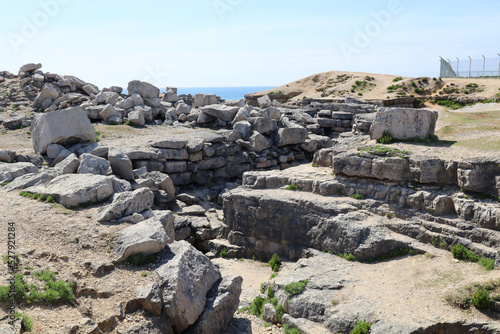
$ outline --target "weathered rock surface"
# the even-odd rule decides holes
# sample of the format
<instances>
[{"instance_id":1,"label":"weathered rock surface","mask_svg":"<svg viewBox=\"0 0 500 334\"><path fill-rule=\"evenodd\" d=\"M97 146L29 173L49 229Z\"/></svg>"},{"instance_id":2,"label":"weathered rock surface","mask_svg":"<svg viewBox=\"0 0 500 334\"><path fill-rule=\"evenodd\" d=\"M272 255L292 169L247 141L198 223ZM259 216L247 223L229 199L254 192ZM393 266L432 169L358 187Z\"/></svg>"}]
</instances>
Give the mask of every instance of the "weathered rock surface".
<instances>
[{"instance_id":1,"label":"weathered rock surface","mask_svg":"<svg viewBox=\"0 0 500 334\"><path fill-rule=\"evenodd\" d=\"M117 263L126 260L129 256L140 253L147 254L157 253L163 249L167 244L169 240L162 223L158 219L152 218L128 227L120 231L118 239L115 246L115 258L114 262Z\"/></svg>"},{"instance_id":2,"label":"weathered rock surface","mask_svg":"<svg viewBox=\"0 0 500 334\"><path fill-rule=\"evenodd\" d=\"M216 104L217 105L210 105L200 108L202 112L227 122L231 122L234 118L239 109L239 107L232 107L224 105L220 105Z\"/></svg>"},{"instance_id":3,"label":"weathered rock surface","mask_svg":"<svg viewBox=\"0 0 500 334\"><path fill-rule=\"evenodd\" d=\"M150 172L142 174L140 177L145 179L149 179L160 189L164 191L173 198L175 197L175 188L172 180L167 174L155 171L154 172Z\"/></svg>"},{"instance_id":4,"label":"weathered rock surface","mask_svg":"<svg viewBox=\"0 0 500 334\"><path fill-rule=\"evenodd\" d=\"M160 315L162 310L161 290L159 286L155 281L144 286L138 286L136 289L136 297L139 303L141 303L144 308L152 313L156 315Z\"/></svg>"},{"instance_id":5,"label":"weathered rock surface","mask_svg":"<svg viewBox=\"0 0 500 334\"><path fill-rule=\"evenodd\" d=\"M14 151L7 150L3 149L0 149L0 162L3 162L10 163L14 161L16 155Z\"/></svg>"},{"instance_id":6,"label":"weathered rock surface","mask_svg":"<svg viewBox=\"0 0 500 334\"><path fill-rule=\"evenodd\" d=\"M107 175L110 166L109 162L105 159L88 153L85 153L80 156L80 164L77 171L80 175L81 174Z\"/></svg>"},{"instance_id":7,"label":"weathered rock surface","mask_svg":"<svg viewBox=\"0 0 500 334\"><path fill-rule=\"evenodd\" d=\"M55 178L49 182L43 185L39 185L27 188L27 192L42 194L46 196L53 196L58 203L66 207L76 207L84 203L99 203L108 199L114 194L114 183L113 178L99 175L85 174L66 174Z\"/></svg>"},{"instance_id":8,"label":"weathered rock surface","mask_svg":"<svg viewBox=\"0 0 500 334\"><path fill-rule=\"evenodd\" d=\"M80 165L80 159L73 153L67 157L65 158L60 162L55 165L55 169L59 171L63 174L72 174L76 172L77 172L78 168Z\"/></svg>"},{"instance_id":9,"label":"weathered rock surface","mask_svg":"<svg viewBox=\"0 0 500 334\"><path fill-rule=\"evenodd\" d=\"M163 309L165 313L171 320L173 329L177 333L181 333L191 325L193 325L199 317L204 311L207 299L207 293L221 277L219 272L210 261L207 257L197 250L187 242L176 242L168 246L169 252L164 264L159 267L156 271L160 278L160 286L162 290L164 304Z\"/></svg>"},{"instance_id":10,"label":"weathered rock surface","mask_svg":"<svg viewBox=\"0 0 500 334\"><path fill-rule=\"evenodd\" d=\"M469 158L471 159L466 159L458 163L458 169L457 173L459 186L467 190L475 192L488 194L496 197L500 195L500 159L490 158Z\"/></svg>"},{"instance_id":11,"label":"weathered rock surface","mask_svg":"<svg viewBox=\"0 0 500 334\"><path fill-rule=\"evenodd\" d=\"M121 178L129 181L133 181L134 179L132 162L124 152L118 149L109 149L108 156L108 160L113 171L113 173Z\"/></svg>"},{"instance_id":12,"label":"weathered rock surface","mask_svg":"<svg viewBox=\"0 0 500 334\"><path fill-rule=\"evenodd\" d=\"M134 110L128 114L128 121L129 121L131 125L139 126L143 126L145 125L145 121L144 114L139 110Z\"/></svg>"},{"instance_id":13,"label":"weathered rock surface","mask_svg":"<svg viewBox=\"0 0 500 334\"><path fill-rule=\"evenodd\" d=\"M24 115L16 115L18 116L13 116L8 118L3 121L3 124L7 129L12 130L20 129L24 124L25 126L26 116Z\"/></svg>"},{"instance_id":14,"label":"weathered rock surface","mask_svg":"<svg viewBox=\"0 0 500 334\"><path fill-rule=\"evenodd\" d=\"M48 99L53 100L57 99L59 95L59 91L54 87L50 84L46 84L42 90L39 94L35 99L33 103L33 108L36 109L41 108L43 105L44 101Z\"/></svg>"},{"instance_id":15,"label":"weathered rock surface","mask_svg":"<svg viewBox=\"0 0 500 334\"><path fill-rule=\"evenodd\" d=\"M350 253L361 259L390 253L394 249L401 247L407 247L408 243L395 238L388 229L384 228L379 218L364 213L356 212L357 208L344 201L335 201L319 196L286 190L256 190L248 191L243 188L239 188L223 194L225 222L229 228L227 237L230 243L244 248L246 257L270 258L274 253L293 259L297 249L311 247L321 250L328 250L338 253ZM350 238L343 238L347 234Z\"/></svg>"},{"instance_id":16,"label":"weathered rock surface","mask_svg":"<svg viewBox=\"0 0 500 334\"><path fill-rule=\"evenodd\" d=\"M38 168L33 164L28 162L10 163L6 163L0 162L0 183L6 182L10 182L19 177L26 174L33 173L38 173Z\"/></svg>"},{"instance_id":17,"label":"weathered rock surface","mask_svg":"<svg viewBox=\"0 0 500 334\"><path fill-rule=\"evenodd\" d=\"M289 145L297 144L301 144L305 142L308 132L306 128L300 127L291 127L287 128L282 128L278 129L278 131L274 141L275 145L279 147Z\"/></svg>"},{"instance_id":18,"label":"weathered rock surface","mask_svg":"<svg viewBox=\"0 0 500 334\"><path fill-rule=\"evenodd\" d=\"M32 136L32 142L35 153L45 154L48 145L56 143L67 145L72 145L81 142L91 142L95 140L96 133L89 120L85 111L79 107L73 107L73 108L46 113L34 121L31 128Z\"/></svg>"},{"instance_id":19,"label":"weathered rock surface","mask_svg":"<svg viewBox=\"0 0 500 334\"><path fill-rule=\"evenodd\" d=\"M130 95L137 94L144 98L158 98L159 96L159 89L153 85L149 83L140 81L138 80L134 80L130 82L129 82L127 90Z\"/></svg>"},{"instance_id":20,"label":"weathered rock surface","mask_svg":"<svg viewBox=\"0 0 500 334\"><path fill-rule=\"evenodd\" d=\"M424 139L434 134L435 126L439 114L435 111L424 109L402 108L380 108L377 112L375 119L370 128L370 137L373 139L380 139L385 131L391 133L392 137L395 138L405 140L403 139L417 138Z\"/></svg>"},{"instance_id":21,"label":"weathered rock surface","mask_svg":"<svg viewBox=\"0 0 500 334\"><path fill-rule=\"evenodd\" d=\"M7 191L11 191L15 190L22 189L33 186L46 183L48 182L57 176L57 172L51 171L46 171L39 173L29 173L16 178L4 188Z\"/></svg>"},{"instance_id":22,"label":"weathered rock surface","mask_svg":"<svg viewBox=\"0 0 500 334\"><path fill-rule=\"evenodd\" d=\"M153 192L147 188L141 188L131 192L125 192L118 194L113 198L113 202L98 214L97 220L101 222L116 219L149 209L150 209L153 204L154 198Z\"/></svg>"},{"instance_id":23,"label":"weathered rock surface","mask_svg":"<svg viewBox=\"0 0 500 334\"><path fill-rule=\"evenodd\" d=\"M198 319L195 324L188 328L184 333L189 334L207 334L224 333L225 330L229 322L238 308L239 302L239 297L241 293L241 288L243 280L240 276L233 276L229 277L224 277L220 283L213 286L208 293L205 309Z\"/></svg>"},{"instance_id":24,"label":"weathered rock surface","mask_svg":"<svg viewBox=\"0 0 500 334\"><path fill-rule=\"evenodd\" d=\"M424 183L449 184L456 184L457 163L452 161L445 161L435 158L430 159L422 156L413 156L409 157L403 154L399 156L393 157L378 156L362 152L360 153L349 152L333 156L332 162L334 173L344 174L349 176L353 176L395 181L412 181Z\"/></svg>"}]
</instances>

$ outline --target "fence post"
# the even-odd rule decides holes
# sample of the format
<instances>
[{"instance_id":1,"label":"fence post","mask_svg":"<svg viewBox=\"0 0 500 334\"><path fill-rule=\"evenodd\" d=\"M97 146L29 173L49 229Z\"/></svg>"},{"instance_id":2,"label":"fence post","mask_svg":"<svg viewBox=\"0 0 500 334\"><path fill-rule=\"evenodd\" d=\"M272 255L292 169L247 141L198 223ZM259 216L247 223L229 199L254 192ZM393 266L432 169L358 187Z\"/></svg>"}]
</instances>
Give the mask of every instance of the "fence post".
<instances>
[{"instance_id":1,"label":"fence post","mask_svg":"<svg viewBox=\"0 0 500 334\"><path fill-rule=\"evenodd\" d=\"M499 61L499 65L498 78L500 78L500 59ZM500 58L500 53L497 53L499 56Z\"/></svg>"},{"instance_id":2,"label":"fence post","mask_svg":"<svg viewBox=\"0 0 500 334\"><path fill-rule=\"evenodd\" d=\"M483 58L483 69L482 78L484 78L485 64L485 56L483 55L482 54Z\"/></svg>"},{"instance_id":3,"label":"fence post","mask_svg":"<svg viewBox=\"0 0 500 334\"><path fill-rule=\"evenodd\" d=\"M459 72L459 59L460 58L456 57L457 61L457 72L456 73L458 79L460 77Z\"/></svg>"},{"instance_id":4,"label":"fence post","mask_svg":"<svg viewBox=\"0 0 500 334\"><path fill-rule=\"evenodd\" d=\"M469 72L469 79L471 76L471 68L472 60L470 56L469 57L470 61Z\"/></svg>"}]
</instances>

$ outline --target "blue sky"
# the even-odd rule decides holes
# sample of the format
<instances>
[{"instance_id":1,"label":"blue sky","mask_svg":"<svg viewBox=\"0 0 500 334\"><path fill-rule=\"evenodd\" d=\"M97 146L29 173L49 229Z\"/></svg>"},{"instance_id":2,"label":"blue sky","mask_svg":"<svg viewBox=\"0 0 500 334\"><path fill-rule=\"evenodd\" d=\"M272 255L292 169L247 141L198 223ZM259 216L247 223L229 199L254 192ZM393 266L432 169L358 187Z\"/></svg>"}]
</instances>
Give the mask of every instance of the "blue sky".
<instances>
[{"instance_id":1,"label":"blue sky","mask_svg":"<svg viewBox=\"0 0 500 334\"><path fill-rule=\"evenodd\" d=\"M39 62L43 64L42 70L54 73L75 75L102 88L111 85L127 86L128 81L136 79L148 81L158 86L198 87L221 86L277 86L316 73L334 70L340 70L415 76L439 76L439 55L445 58L496 57L500 49L500 37L497 25L500 18L500 2L491 0L463 1L392 0L350 1L320 0L298 1L286 0L189 0L185 1L159 0L128 1L28 0L0 0L2 19L0 26L0 69L16 73L21 65L30 62Z\"/></svg>"}]
</instances>

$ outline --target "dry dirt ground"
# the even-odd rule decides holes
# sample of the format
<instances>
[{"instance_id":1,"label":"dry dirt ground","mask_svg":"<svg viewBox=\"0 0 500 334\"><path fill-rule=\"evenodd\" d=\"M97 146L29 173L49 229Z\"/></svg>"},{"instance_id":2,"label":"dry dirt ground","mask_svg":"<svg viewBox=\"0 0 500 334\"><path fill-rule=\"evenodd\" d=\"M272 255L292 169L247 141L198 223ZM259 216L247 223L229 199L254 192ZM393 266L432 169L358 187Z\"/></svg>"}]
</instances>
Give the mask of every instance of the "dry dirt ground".
<instances>
[{"instance_id":1,"label":"dry dirt ground","mask_svg":"<svg viewBox=\"0 0 500 334\"><path fill-rule=\"evenodd\" d=\"M20 272L28 275L33 272L48 269L57 273L57 279L72 280L77 285L77 300L76 304L40 305L17 305L16 310L28 314L34 321L34 333L40 334L45 333L58 334L64 332L67 325L80 323L85 316L93 315L97 321L105 319L116 312L117 307L122 301L131 299L135 294L135 286L150 283L155 275L151 272L152 266L137 267L127 264L118 264L110 274L103 277L96 278L85 264L86 262L101 263L111 262L113 258L111 251L117 231L126 226L122 225L102 224L95 221L99 206L74 211L66 209L58 204L49 204L22 197L16 192L8 193L0 189L0 240L2 257L7 254L7 230L10 222L15 224L16 253L20 258ZM257 261L249 260L228 260L219 258L214 261L220 268L223 275L237 274L244 276L243 291L241 297L242 305L249 305L258 293L261 283L270 277L272 272L269 266ZM244 313L237 316L250 319L252 323L253 333L274 333L266 328L263 321L253 316ZM144 312L138 311L127 320L122 329L144 320ZM3 262L0 268L0 285L8 285L9 269ZM0 318L5 317L7 309L3 307L0 311ZM280 328L268 327L276 333L281 333Z\"/></svg>"},{"instance_id":2,"label":"dry dirt ground","mask_svg":"<svg viewBox=\"0 0 500 334\"><path fill-rule=\"evenodd\" d=\"M34 319L36 333L61 333L65 325L79 323L83 317L82 313L92 314L99 320L112 314L117 304L134 295L135 285L148 283L152 278L147 267L139 268L120 263L109 275L96 279L86 267L85 262L110 262L112 258L110 252L118 226L96 223L97 206L72 212L56 204L48 204L21 197L16 192L8 193L0 190L0 220L2 228L0 232L0 242L5 253L7 242L7 223L15 223L17 252L20 256L22 271L27 273L48 268L58 273L59 278L73 280L77 285L78 303L74 305L40 306L18 305L18 310L25 312ZM345 269L349 278L355 279L356 283L338 291L331 292L332 307L341 308L343 304L351 302L353 297L374 304L379 311L371 321L376 321L377 316L397 322L428 318L430 313L437 321L444 320L450 321L471 320L480 322L489 320L487 315L472 308L466 311L450 306L445 300L446 295L474 282L482 283L500 279L500 270L487 271L478 264L461 262L453 259L450 252L433 248L426 254L372 264L346 263ZM272 272L266 264L248 259L218 259L214 260L224 275L238 274L244 277L241 299L242 306L248 305L259 292L260 284L269 280ZM280 333L282 329L275 327L265 327L264 322L247 314L240 314L236 316L252 319L253 333ZM137 311L127 322L126 326L143 320L143 312ZM8 276L7 265L2 265L0 273L4 285ZM296 264L284 263L282 273L291 270ZM331 261L346 261L333 255ZM94 298L97 293L102 298ZM392 314L393 319L386 318Z\"/></svg>"}]
</instances>

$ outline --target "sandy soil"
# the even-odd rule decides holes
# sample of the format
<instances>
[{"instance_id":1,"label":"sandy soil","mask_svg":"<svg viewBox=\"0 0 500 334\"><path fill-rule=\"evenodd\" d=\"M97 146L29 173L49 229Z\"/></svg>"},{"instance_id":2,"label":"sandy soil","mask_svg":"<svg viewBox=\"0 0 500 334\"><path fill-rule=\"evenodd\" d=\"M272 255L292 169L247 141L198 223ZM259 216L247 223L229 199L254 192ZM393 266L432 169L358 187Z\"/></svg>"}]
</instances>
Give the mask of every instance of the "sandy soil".
<instances>
[{"instance_id":1,"label":"sandy soil","mask_svg":"<svg viewBox=\"0 0 500 334\"><path fill-rule=\"evenodd\" d=\"M311 98L319 98L324 97L324 92L328 92L332 89L337 92L342 91L344 94L326 95L329 97L343 97L348 96L366 99L383 99L396 97L396 92L388 92L387 87L402 83L409 84L413 81L417 82L425 77L413 78L393 75L358 72L336 71L315 74L284 85L249 95L259 95L259 96L273 92L281 92L285 95L289 95L293 96L292 101L300 100L304 97ZM482 91L480 92L473 92L468 96L491 98L500 92L500 80L496 79L478 79L474 78L452 79L445 78L439 83L432 78L428 78L430 84L422 86L427 89L424 94L413 94L417 97L423 96L425 97L438 95L439 91L446 87L451 88L456 88L462 91L467 88L467 84L476 83ZM362 81L367 77L371 77L374 79L367 82L374 84L364 89L358 89L354 92L350 92L352 86L356 84L356 81ZM402 80L394 82L394 78L401 78ZM343 80L341 76L347 77L347 80Z\"/></svg>"}]
</instances>

